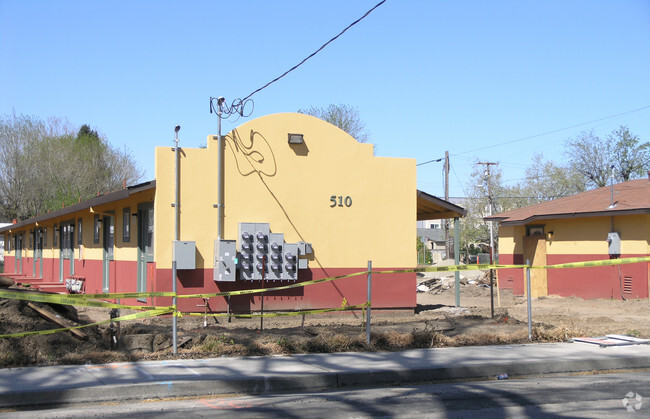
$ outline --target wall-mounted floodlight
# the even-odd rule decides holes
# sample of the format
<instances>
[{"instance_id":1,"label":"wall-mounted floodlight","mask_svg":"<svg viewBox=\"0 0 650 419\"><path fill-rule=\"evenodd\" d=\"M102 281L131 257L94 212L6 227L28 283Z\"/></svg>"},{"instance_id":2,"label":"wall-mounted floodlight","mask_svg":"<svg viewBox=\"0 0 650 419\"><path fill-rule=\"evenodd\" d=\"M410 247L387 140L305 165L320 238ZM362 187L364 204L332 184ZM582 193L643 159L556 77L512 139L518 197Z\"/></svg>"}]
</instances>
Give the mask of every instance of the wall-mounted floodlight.
<instances>
[{"instance_id":1,"label":"wall-mounted floodlight","mask_svg":"<svg viewBox=\"0 0 650 419\"><path fill-rule=\"evenodd\" d=\"M303 144L304 142L303 134L297 134L289 133L288 136L288 143L291 144Z\"/></svg>"}]
</instances>

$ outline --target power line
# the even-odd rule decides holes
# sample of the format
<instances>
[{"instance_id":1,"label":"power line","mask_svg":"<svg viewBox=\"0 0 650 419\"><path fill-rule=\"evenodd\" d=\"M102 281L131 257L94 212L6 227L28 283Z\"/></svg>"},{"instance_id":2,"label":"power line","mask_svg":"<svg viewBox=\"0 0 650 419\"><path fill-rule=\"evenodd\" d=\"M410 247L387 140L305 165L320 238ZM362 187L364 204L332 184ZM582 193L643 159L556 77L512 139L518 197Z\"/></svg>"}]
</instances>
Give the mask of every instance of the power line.
<instances>
[{"instance_id":1,"label":"power line","mask_svg":"<svg viewBox=\"0 0 650 419\"><path fill-rule=\"evenodd\" d=\"M605 120L618 117L650 108L650 105L646 106L621 113L604 117L586 122L538 134L520 138L501 143L490 145L483 147L463 152L456 153L449 155L452 156L457 157L461 155L496 147L539 137L552 134L563 131L591 124ZM437 159L431 160L415 165L419 166L444 160L444 158Z\"/></svg>"},{"instance_id":2,"label":"power line","mask_svg":"<svg viewBox=\"0 0 650 419\"><path fill-rule=\"evenodd\" d=\"M377 4L369 10L362 16L358 19L353 22L344 29L338 34L332 38L324 44L314 52L305 58L300 62L282 74L266 84L251 93L242 100L243 103L252 96L285 76L296 69L308 60L314 56L322 50L328 45L334 41L338 38L350 28L358 23L366 17L377 8L383 4L387 0L382 0Z\"/></svg>"},{"instance_id":3,"label":"power line","mask_svg":"<svg viewBox=\"0 0 650 419\"><path fill-rule=\"evenodd\" d=\"M463 154L467 154L487 149L501 146L517 142L535 138L542 136L548 135L567 130L587 125L609 119L644 110L650 108L650 105L621 113L601 118L578 124L571 126L550 131L542 133L505 142L488 146L483 147L476 149L464 152L453 154L452 156Z\"/></svg>"},{"instance_id":4,"label":"power line","mask_svg":"<svg viewBox=\"0 0 650 419\"><path fill-rule=\"evenodd\" d=\"M419 166L427 164L434 162L439 162L443 160L445 160L444 156L443 158L436 159L428 161L421 163L415 165L418 166Z\"/></svg>"}]
</instances>

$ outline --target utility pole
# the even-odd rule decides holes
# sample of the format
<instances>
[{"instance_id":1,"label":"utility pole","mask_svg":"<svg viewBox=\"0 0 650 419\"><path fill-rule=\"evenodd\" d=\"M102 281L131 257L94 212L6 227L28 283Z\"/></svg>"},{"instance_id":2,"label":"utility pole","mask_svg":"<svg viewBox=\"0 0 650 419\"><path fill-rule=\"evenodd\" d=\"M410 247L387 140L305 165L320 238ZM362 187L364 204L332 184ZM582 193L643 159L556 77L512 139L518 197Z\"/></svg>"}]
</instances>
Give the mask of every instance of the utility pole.
<instances>
[{"instance_id":1,"label":"utility pole","mask_svg":"<svg viewBox=\"0 0 650 419\"><path fill-rule=\"evenodd\" d=\"M493 204L490 185L490 165L498 165L498 163L490 162L479 162L477 164L486 165L485 175L487 186L488 194L489 212L489 216L493 215L492 214L492 210ZM494 249L493 224L491 219L489 223L490 235L490 264L494 264L494 258L495 254ZM491 318L495 317L494 316L494 298L493 291L494 287L493 274L493 269L490 269L490 291L491 313Z\"/></svg>"},{"instance_id":2,"label":"utility pole","mask_svg":"<svg viewBox=\"0 0 650 419\"><path fill-rule=\"evenodd\" d=\"M445 181L445 201L449 202L449 168L450 170L449 161L449 152L445 150L445 161L443 170L445 175L444 177ZM449 243L449 224L447 220L443 221L445 240L445 257L448 259L451 253Z\"/></svg>"},{"instance_id":3,"label":"utility pole","mask_svg":"<svg viewBox=\"0 0 650 419\"><path fill-rule=\"evenodd\" d=\"M485 165L486 167L485 172L484 172L487 185L489 210L489 216L492 216L493 204L490 185L490 166L499 164L495 162L479 162L476 164ZM491 220L489 225L490 233L490 259L491 257L490 263L494 262L494 246L493 227L493 223Z\"/></svg>"}]
</instances>

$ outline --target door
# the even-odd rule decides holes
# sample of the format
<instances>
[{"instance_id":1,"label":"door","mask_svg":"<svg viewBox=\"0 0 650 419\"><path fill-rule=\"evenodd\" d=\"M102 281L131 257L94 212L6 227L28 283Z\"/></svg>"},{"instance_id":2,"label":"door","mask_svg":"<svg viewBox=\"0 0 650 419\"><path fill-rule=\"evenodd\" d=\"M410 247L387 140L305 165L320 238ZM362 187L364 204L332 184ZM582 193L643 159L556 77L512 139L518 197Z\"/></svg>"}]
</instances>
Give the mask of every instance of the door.
<instances>
[{"instance_id":1,"label":"door","mask_svg":"<svg viewBox=\"0 0 650 419\"><path fill-rule=\"evenodd\" d=\"M137 239L138 243L137 258L137 292L147 292L148 285L151 278L152 267L154 262L153 245L154 222L153 215L153 203L138 204L137 229ZM138 299L141 301L146 301L146 299Z\"/></svg>"},{"instance_id":2,"label":"door","mask_svg":"<svg viewBox=\"0 0 650 419\"><path fill-rule=\"evenodd\" d=\"M74 275L74 249L73 245L74 221L68 221L61 224L59 230L59 250L60 248L59 257L59 282L63 282L64 278L70 275Z\"/></svg>"},{"instance_id":3,"label":"door","mask_svg":"<svg viewBox=\"0 0 650 419\"><path fill-rule=\"evenodd\" d=\"M524 237L524 262L528 260L532 266L542 266L546 265L546 240L543 234L538 234L536 235ZM530 269L531 283L531 297L548 296L547 273L547 269ZM524 277L524 293L527 294L527 288L525 283L526 279Z\"/></svg>"},{"instance_id":4,"label":"door","mask_svg":"<svg viewBox=\"0 0 650 419\"><path fill-rule=\"evenodd\" d=\"M20 233L15 236L15 273L22 274L23 271L22 262L23 240L22 233Z\"/></svg>"},{"instance_id":5,"label":"door","mask_svg":"<svg viewBox=\"0 0 650 419\"><path fill-rule=\"evenodd\" d=\"M33 235L34 248L33 267L33 275L42 278L43 274L43 259L42 261L43 253L43 230L39 228L34 230Z\"/></svg>"},{"instance_id":6,"label":"door","mask_svg":"<svg viewBox=\"0 0 650 419\"><path fill-rule=\"evenodd\" d=\"M110 282L111 266L114 260L114 218L109 215L104 215L102 219L103 241L103 292L110 292Z\"/></svg>"}]
</instances>

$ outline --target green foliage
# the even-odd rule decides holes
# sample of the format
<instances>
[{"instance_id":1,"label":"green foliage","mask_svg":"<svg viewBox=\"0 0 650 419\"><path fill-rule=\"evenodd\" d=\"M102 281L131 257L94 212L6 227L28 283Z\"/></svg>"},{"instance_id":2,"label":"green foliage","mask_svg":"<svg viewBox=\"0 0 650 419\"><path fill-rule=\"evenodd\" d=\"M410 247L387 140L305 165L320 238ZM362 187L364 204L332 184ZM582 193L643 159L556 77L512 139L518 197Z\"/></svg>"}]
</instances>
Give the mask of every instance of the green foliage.
<instances>
[{"instance_id":1,"label":"green foliage","mask_svg":"<svg viewBox=\"0 0 650 419\"><path fill-rule=\"evenodd\" d=\"M416 237L416 244L418 259L418 264L420 265L424 264L428 265L432 264L432 255L430 250L426 248L424 244L419 237Z\"/></svg>"},{"instance_id":2,"label":"green foliage","mask_svg":"<svg viewBox=\"0 0 650 419\"><path fill-rule=\"evenodd\" d=\"M143 175L127 152L114 149L98 133L87 125L83 125L76 134L56 120L43 121L39 118L13 114L0 117L0 218L7 220L28 218L52 210L56 210L95 196L100 193L122 189L124 180L128 184L135 184Z\"/></svg>"}]
</instances>

